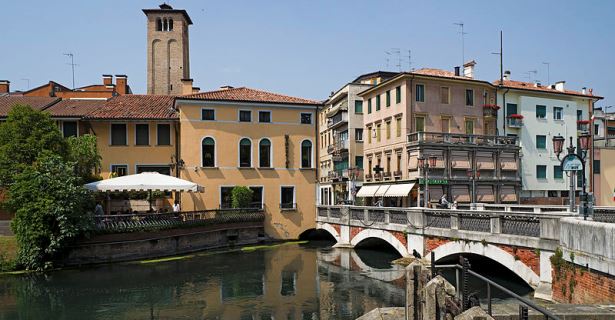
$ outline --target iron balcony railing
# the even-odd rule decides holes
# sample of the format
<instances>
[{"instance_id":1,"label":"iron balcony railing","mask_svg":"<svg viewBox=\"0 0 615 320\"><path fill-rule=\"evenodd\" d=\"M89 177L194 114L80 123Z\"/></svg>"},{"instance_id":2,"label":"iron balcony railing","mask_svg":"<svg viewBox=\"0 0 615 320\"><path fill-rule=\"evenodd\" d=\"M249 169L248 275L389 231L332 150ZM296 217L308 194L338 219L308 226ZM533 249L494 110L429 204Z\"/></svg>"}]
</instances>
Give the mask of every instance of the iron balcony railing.
<instances>
[{"instance_id":1,"label":"iron balcony railing","mask_svg":"<svg viewBox=\"0 0 615 320\"><path fill-rule=\"evenodd\" d=\"M506 121L508 126L508 127L515 128L521 128L523 125L523 118L511 117L507 117Z\"/></svg>"},{"instance_id":2,"label":"iron balcony railing","mask_svg":"<svg viewBox=\"0 0 615 320\"><path fill-rule=\"evenodd\" d=\"M508 146L518 146L518 137L510 136L497 136L485 135L463 134L453 133L431 132L425 132L421 131L408 134L407 138L409 143L413 144L420 143L452 144L490 145L491 146L497 145Z\"/></svg>"}]
</instances>

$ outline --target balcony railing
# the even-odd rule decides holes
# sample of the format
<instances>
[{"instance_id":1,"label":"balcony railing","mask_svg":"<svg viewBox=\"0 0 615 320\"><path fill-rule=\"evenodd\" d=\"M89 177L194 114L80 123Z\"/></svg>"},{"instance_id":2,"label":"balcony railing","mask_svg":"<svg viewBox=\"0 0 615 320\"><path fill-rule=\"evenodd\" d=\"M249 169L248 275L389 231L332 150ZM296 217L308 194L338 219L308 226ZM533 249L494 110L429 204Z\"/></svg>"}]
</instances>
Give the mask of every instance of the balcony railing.
<instances>
[{"instance_id":1,"label":"balcony railing","mask_svg":"<svg viewBox=\"0 0 615 320\"><path fill-rule=\"evenodd\" d=\"M498 109L499 111L500 107L496 105L488 104L484 105L483 106L483 115L484 117L493 118L497 117Z\"/></svg>"},{"instance_id":2,"label":"balcony railing","mask_svg":"<svg viewBox=\"0 0 615 320\"><path fill-rule=\"evenodd\" d=\"M456 144L491 145L489 146L500 145L509 145L518 146L518 137L500 136L478 135L448 133L430 132L416 132L414 133L408 134L408 143L431 143Z\"/></svg>"},{"instance_id":3,"label":"balcony railing","mask_svg":"<svg viewBox=\"0 0 615 320\"><path fill-rule=\"evenodd\" d=\"M397 178L401 178L402 176L402 171L394 171L393 174L394 177Z\"/></svg>"},{"instance_id":4,"label":"balcony railing","mask_svg":"<svg viewBox=\"0 0 615 320\"><path fill-rule=\"evenodd\" d=\"M508 127L515 128L521 128L523 125L523 118L518 115L512 115L506 118Z\"/></svg>"},{"instance_id":5,"label":"balcony railing","mask_svg":"<svg viewBox=\"0 0 615 320\"><path fill-rule=\"evenodd\" d=\"M365 180L368 181L372 180L373 176L374 175L367 173L369 174L365 174Z\"/></svg>"},{"instance_id":6,"label":"balcony railing","mask_svg":"<svg viewBox=\"0 0 615 320\"><path fill-rule=\"evenodd\" d=\"M590 120L578 120L577 123L577 130L580 131L584 132L589 131L589 127L591 122Z\"/></svg>"},{"instance_id":7,"label":"balcony railing","mask_svg":"<svg viewBox=\"0 0 615 320\"><path fill-rule=\"evenodd\" d=\"M327 153L333 153L335 150L335 145L331 144L333 145L329 145L327 148Z\"/></svg>"},{"instance_id":8,"label":"balcony railing","mask_svg":"<svg viewBox=\"0 0 615 320\"><path fill-rule=\"evenodd\" d=\"M327 124L328 128L332 128L337 126L348 122L348 113L346 112L341 112L336 114L336 115L332 117L327 119Z\"/></svg>"}]
</instances>

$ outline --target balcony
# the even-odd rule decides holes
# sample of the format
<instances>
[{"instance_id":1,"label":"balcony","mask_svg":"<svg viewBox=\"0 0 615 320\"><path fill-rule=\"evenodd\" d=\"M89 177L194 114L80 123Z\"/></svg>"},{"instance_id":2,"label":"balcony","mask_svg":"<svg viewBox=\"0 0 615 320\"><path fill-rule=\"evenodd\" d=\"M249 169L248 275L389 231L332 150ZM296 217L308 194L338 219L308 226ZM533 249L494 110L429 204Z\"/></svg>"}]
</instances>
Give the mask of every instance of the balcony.
<instances>
[{"instance_id":1,"label":"balcony","mask_svg":"<svg viewBox=\"0 0 615 320\"><path fill-rule=\"evenodd\" d=\"M500 146L518 146L518 138L513 136L499 136L477 135L447 133L435 132L417 132L408 134L407 139L409 144L415 145L418 144L430 144L471 145Z\"/></svg>"},{"instance_id":2,"label":"balcony","mask_svg":"<svg viewBox=\"0 0 615 320\"><path fill-rule=\"evenodd\" d=\"M506 120L507 122L508 127L513 128L521 128L523 125L523 116L519 114L510 114L512 115L508 116Z\"/></svg>"},{"instance_id":3,"label":"balcony","mask_svg":"<svg viewBox=\"0 0 615 320\"><path fill-rule=\"evenodd\" d=\"M340 141L336 141L336 146L339 151L349 150L349 140L338 140Z\"/></svg>"},{"instance_id":4,"label":"balcony","mask_svg":"<svg viewBox=\"0 0 615 320\"><path fill-rule=\"evenodd\" d=\"M343 111L347 111L348 109L348 102L349 101L345 100L341 102L337 104L336 104L327 112L326 116L329 118L330 118L337 114L338 112Z\"/></svg>"},{"instance_id":5,"label":"balcony","mask_svg":"<svg viewBox=\"0 0 615 320\"><path fill-rule=\"evenodd\" d=\"M327 149L327 153L331 154L332 153L335 151L335 146L336 145L332 144L328 146Z\"/></svg>"},{"instance_id":6,"label":"balcony","mask_svg":"<svg viewBox=\"0 0 615 320\"><path fill-rule=\"evenodd\" d=\"M491 104L487 104L483 105L483 116L486 118L496 118L497 116L498 111L500 108L499 106Z\"/></svg>"},{"instance_id":7,"label":"balcony","mask_svg":"<svg viewBox=\"0 0 615 320\"><path fill-rule=\"evenodd\" d=\"M346 112L340 112L334 115L334 116L327 119L327 128L332 129L348 123L348 113Z\"/></svg>"},{"instance_id":8,"label":"balcony","mask_svg":"<svg viewBox=\"0 0 615 320\"><path fill-rule=\"evenodd\" d=\"M591 123L591 121L589 120L578 120L577 123L577 130L581 132L587 132L589 131L589 127Z\"/></svg>"},{"instance_id":9,"label":"balcony","mask_svg":"<svg viewBox=\"0 0 615 320\"><path fill-rule=\"evenodd\" d=\"M371 181L373 177L373 175L368 173L369 174L365 174L365 181Z\"/></svg>"},{"instance_id":10,"label":"balcony","mask_svg":"<svg viewBox=\"0 0 615 320\"><path fill-rule=\"evenodd\" d=\"M383 178L386 180L390 180L392 175L390 171L386 171L388 172L383 172Z\"/></svg>"},{"instance_id":11,"label":"balcony","mask_svg":"<svg viewBox=\"0 0 615 320\"><path fill-rule=\"evenodd\" d=\"M379 181L382 180L382 174L380 173L375 173L373 176L375 181Z\"/></svg>"}]
</instances>

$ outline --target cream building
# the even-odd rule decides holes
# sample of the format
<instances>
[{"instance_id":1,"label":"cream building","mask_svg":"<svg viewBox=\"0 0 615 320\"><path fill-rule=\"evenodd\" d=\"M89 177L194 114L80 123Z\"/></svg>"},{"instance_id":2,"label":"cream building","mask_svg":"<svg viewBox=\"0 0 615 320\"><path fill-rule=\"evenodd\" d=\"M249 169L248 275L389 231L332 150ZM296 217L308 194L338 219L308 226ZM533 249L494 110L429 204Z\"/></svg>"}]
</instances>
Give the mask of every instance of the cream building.
<instances>
[{"instance_id":1,"label":"cream building","mask_svg":"<svg viewBox=\"0 0 615 320\"><path fill-rule=\"evenodd\" d=\"M216 209L230 206L230 191L235 186L249 186L254 192L253 205L264 209L266 214L265 231L269 236L278 239L294 239L307 229L314 228L317 180L317 127L316 114L321 103L247 88L226 87L220 90L178 97L175 102L181 128L179 157L183 164L180 177L204 185L204 193L182 194L182 210L195 210Z\"/></svg>"}]
</instances>

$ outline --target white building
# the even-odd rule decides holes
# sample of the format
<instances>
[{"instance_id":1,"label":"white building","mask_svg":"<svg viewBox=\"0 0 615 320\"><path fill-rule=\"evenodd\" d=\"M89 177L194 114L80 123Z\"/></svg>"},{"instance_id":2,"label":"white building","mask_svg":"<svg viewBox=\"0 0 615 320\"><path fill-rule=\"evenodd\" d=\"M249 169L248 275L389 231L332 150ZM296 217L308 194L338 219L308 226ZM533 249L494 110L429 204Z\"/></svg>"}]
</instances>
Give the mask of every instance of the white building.
<instances>
[{"instance_id":1,"label":"white building","mask_svg":"<svg viewBox=\"0 0 615 320\"><path fill-rule=\"evenodd\" d=\"M560 163L553 151L552 138L558 134L566 138L565 148L569 145L569 137L573 137L574 144L576 147L578 133L585 131L593 132L590 127L590 119L594 102L603 98L593 95L592 90L571 91L565 88L565 82L561 81L551 85L545 85L509 80L510 72L506 71L503 86L499 80L494 83L498 88L497 98L498 104L501 108L498 112L498 134L519 136L521 149L521 171L522 183L521 202L561 204L569 197L570 179L561 169ZM591 159L591 152L588 152L586 176L590 177L592 163ZM581 183L579 178L577 191L581 189ZM588 177L587 184L589 190L591 183Z\"/></svg>"}]
</instances>

